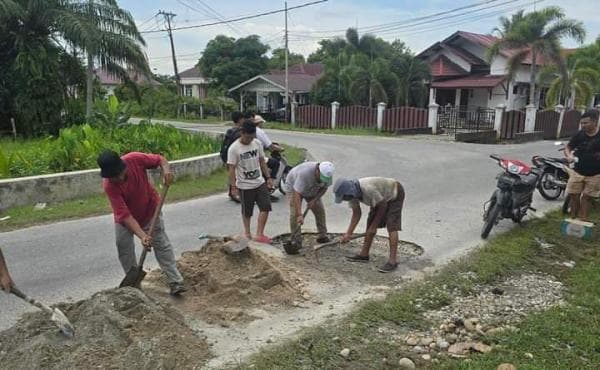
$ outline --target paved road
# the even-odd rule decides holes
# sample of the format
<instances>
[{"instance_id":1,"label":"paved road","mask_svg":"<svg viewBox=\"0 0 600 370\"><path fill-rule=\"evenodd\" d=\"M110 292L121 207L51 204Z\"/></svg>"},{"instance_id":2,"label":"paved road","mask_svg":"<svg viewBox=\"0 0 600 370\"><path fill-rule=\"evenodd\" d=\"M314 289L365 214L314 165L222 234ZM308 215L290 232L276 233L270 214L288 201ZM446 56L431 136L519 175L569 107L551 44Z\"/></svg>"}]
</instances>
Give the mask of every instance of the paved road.
<instances>
[{"instance_id":1,"label":"paved road","mask_svg":"<svg viewBox=\"0 0 600 370\"><path fill-rule=\"evenodd\" d=\"M427 137L415 138L398 138L339 136L270 131L273 140L307 148L318 160L332 160L337 167L336 176L386 176L399 179L405 186L407 195L402 239L413 241L424 247L428 256L439 263L479 244L482 207L494 188L494 177L499 168L487 156L493 152L527 160L534 154L557 154L551 142L541 142L518 145L479 145L456 143ZM116 286L123 276L114 246L112 216L102 216L35 227L0 234L0 241L14 278L24 290L50 303L84 298L97 290ZM198 247L197 234L208 232L216 234L238 232L241 228L239 209L222 194L205 198L167 205L164 211L167 229L178 253ZM343 231L348 223L349 208L333 203L332 194L328 193L325 200L330 231ZM19 314L29 308L14 298L0 295L0 329L10 326ZM270 236L286 232L287 213L284 201L275 204L267 229ZM558 204L546 202L536 195L535 206L540 210L545 210ZM205 129L216 132L223 131L222 126L201 126ZM504 221L497 230L507 229L510 222ZM313 219L308 219L308 227L314 226ZM197 129L197 125L183 125Z\"/></svg>"}]
</instances>

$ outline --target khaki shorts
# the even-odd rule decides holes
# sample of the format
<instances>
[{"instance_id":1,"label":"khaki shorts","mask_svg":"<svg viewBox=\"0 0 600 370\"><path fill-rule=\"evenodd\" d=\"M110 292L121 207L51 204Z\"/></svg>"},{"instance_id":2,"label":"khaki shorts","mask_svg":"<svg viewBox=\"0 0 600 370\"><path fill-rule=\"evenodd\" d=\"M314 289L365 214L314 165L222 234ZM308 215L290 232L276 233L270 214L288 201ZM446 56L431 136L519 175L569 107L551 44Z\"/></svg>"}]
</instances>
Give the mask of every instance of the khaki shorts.
<instances>
[{"instance_id":1,"label":"khaki shorts","mask_svg":"<svg viewBox=\"0 0 600 370\"><path fill-rule=\"evenodd\" d=\"M600 175L590 176L584 176L569 168L569 179L566 190L567 194L583 194L583 195L595 198L600 197Z\"/></svg>"},{"instance_id":2,"label":"khaki shorts","mask_svg":"<svg viewBox=\"0 0 600 370\"><path fill-rule=\"evenodd\" d=\"M402 212L405 195L404 189L400 183L398 183L398 194L396 199L392 200L387 203L387 208L386 213L382 220L378 226L378 228L387 228L388 231L401 231L402 227ZM375 208L371 208L367 220L367 225L371 224L375 216Z\"/></svg>"},{"instance_id":3,"label":"khaki shorts","mask_svg":"<svg viewBox=\"0 0 600 370\"><path fill-rule=\"evenodd\" d=\"M261 186L255 189L251 189L247 190L239 189L241 205L242 207L242 213L245 217L249 218L253 216L253 211L255 203L261 212L270 212L271 208L270 193L266 184L264 182Z\"/></svg>"}]
</instances>

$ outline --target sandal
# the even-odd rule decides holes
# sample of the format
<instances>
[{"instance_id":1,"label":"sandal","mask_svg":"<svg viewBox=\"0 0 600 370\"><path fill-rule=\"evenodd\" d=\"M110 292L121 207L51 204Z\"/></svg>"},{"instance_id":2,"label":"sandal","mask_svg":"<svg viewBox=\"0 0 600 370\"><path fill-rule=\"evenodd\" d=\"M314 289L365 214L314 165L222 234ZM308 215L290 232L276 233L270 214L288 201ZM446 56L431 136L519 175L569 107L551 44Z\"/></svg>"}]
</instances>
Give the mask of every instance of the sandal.
<instances>
[{"instance_id":1,"label":"sandal","mask_svg":"<svg viewBox=\"0 0 600 370\"><path fill-rule=\"evenodd\" d=\"M370 258L369 256L363 256L356 254L355 255L347 256L345 257L347 261L354 262L360 262L364 263L369 262Z\"/></svg>"},{"instance_id":2,"label":"sandal","mask_svg":"<svg viewBox=\"0 0 600 370\"><path fill-rule=\"evenodd\" d=\"M398 266L398 262L393 264L389 262L387 262L387 263L380 267L379 267L378 271L382 273L388 273L392 272L396 270Z\"/></svg>"}]
</instances>

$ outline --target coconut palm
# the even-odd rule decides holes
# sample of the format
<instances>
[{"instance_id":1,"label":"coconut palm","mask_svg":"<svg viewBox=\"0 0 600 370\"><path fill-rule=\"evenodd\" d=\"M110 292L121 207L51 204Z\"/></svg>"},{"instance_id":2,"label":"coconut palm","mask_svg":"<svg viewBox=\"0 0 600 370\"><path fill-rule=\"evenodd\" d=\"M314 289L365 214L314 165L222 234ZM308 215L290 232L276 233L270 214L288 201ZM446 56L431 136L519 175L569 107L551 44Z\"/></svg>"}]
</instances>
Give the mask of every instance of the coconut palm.
<instances>
[{"instance_id":1,"label":"coconut palm","mask_svg":"<svg viewBox=\"0 0 600 370\"><path fill-rule=\"evenodd\" d=\"M592 68L583 66L577 58L571 57L567 59L566 71L561 71L555 66L548 67L541 71L539 77L541 81L552 81L546 96L546 106L552 106L558 103L565 105L569 109L573 109L587 106L593 97L596 87L600 80L600 71Z\"/></svg>"},{"instance_id":2,"label":"coconut palm","mask_svg":"<svg viewBox=\"0 0 600 370\"><path fill-rule=\"evenodd\" d=\"M44 39L48 40L48 45L60 46L66 44L83 51L87 56L87 106L86 113L89 118L91 112L93 75L94 63L96 62L110 73L127 80L128 76L127 69L132 69L141 73L149 74L149 69L146 58L141 48L144 42L130 13L120 8L115 0L0 0L0 19L4 18L28 26L27 33L23 33L25 38L37 41ZM14 43L17 54L23 49L27 49L27 41Z\"/></svg>"},{"instance_id":3,"label":"coconut palm","mask_svg":"<svg viewBox=\"0 0 600 370\"><path fill-rule=\"evenodd\" d=\"M429 65L421 59L415 57L414 55L407 54L396 58L391 62L392 70L398 78L399 82L399 92L396 103L398 105L410 106L411 102L419 106L427 92L426 82L431 79L431 71Z\"/></svg>"},{"instance_id":4,"label":"coconut palm","mask_svg":"<svg viewBox=\"0 0 600 370\"><path fill-rule=\"evenodd\" d=\"M399 84L397 77L390 70L389 62L381 58L371 61L366 55L357 53L352 56L348 65L342 68L341 75L345 90L352 101L357 104L363 104L372 107L374 101L387 103L390 99L390 94L393 99Z\"/></svg>"},{"instance_id":5,"label":"coconut palm","mask_svg":"<svg viewBox=\"0 0 600 370\"><path fill-rule=\"evenodd\" d=\"M502 50L512 50L508 62L508 75L512 79L527 57L531 57L530 76L530 94L529 101L534 104L536 95L536 78L538 65L541 60L551 62L559 67L565 73L564 61L561 56L561 40L566 37L570 37L581 43L585 37L585 32L582 22L570 19L566 19L563 10L557 7L548 7L541 10L525 14L521 10L509 19L505 17L500 18L500 28L496 29L500 37L488 51L488 60L492 59L500 54Z\"/></svg>"}]
</instances>

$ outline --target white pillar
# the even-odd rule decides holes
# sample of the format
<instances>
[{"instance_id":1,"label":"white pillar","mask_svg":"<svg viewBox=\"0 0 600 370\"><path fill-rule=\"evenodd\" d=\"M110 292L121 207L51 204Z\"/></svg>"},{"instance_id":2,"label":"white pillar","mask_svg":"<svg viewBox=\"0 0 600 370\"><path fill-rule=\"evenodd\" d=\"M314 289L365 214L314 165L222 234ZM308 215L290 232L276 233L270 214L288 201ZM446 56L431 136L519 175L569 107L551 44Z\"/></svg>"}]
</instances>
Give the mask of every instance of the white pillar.
<instances>
[{"instance_id":1,"label":"white pillar","mask_svg":"<svg viewBox=\"0 0 600 370\"><path fill-rule=\"evenodd\" d=\"M501 138L501 131L503 115L505 111L506 107L504 104L499 104L499 105L495 107L495 112L494 129L496 132L496 138L499 139Z\"/></svg>"},{"instance_id":2,"label":"white pillar","mask_svg":"<svg viewBox=\"0 0 600 370\"><path fill-rule=\"evenodd\" d=\"M461 101L461 89L456 89L455 102L455 107L460 107Z\"/></svg>"},{"instance_id":3,"label":"white pillar","mask_svg":"<svg viewBox=\"0 0 600 370\"><path fill-rule=\"evenodd\" d=\"M386 103L382 102L381 102L377 104L377 129L378 131L382 131L383 129L383 115L386 107Z\"/></svg>"},{"instance_id":4,"label":"white pillar","mask_svg":"<svg viewBox=\"0 0 600 370\"><path fill-rule=\"evenodd\" d=\"M199 109L200 119L202 120L204 117L203 106L204 105L200 104Z\"/></svg>"},{"instance_id":5,"label":"white pillar","mask_svg":"<svg viewBox=\"0 0 600 370\"><path fill-rule=\"evenodd\" d=\"M340 105L341 104L335 101L331 103L331 129L335 129L336 127L337 115L337 111Z\"/></svg>"},{"instance_id":6,"label":"white pillar","mask_svg":"<svg viewBox=\"0 0 600 370\"><path fill-rule=\"evenodd\" d=\"M291 124L295 126L296 122L296 112L298 105L299 104L295 101L292 101L291 106Z\"/></svg>"},{"instance_id":7,"label":"white pillar","mask_svg":"<svg viewBox=\"0 0 600 370\"><path fill-rule=\"evenodd\" d=\"M532 104L526 105L525 133L526 132L534 132L535 130L536 110L537 112L536 106Z\"/></svg>"},{"instance_id":8,"label":"white pillar","mask_svg":"<svg viewBox=\"0 0 600 370\"><path fill-rule=\"evenodd\" d=\"M439 105L434 102L430 104L429 103L428 122L428 127L432 129L432 134L436 134L437 132L437 120Z\"/></svg>"},{"instance_id":9,"label":"white pillar","mask_svg":"<svg viewBox=\"0 0 600 370\"><path fill-rule=\"evenodd\" d=\"M435 103L436 97L436 89L434 88L430 88L429 93L429 104L431 104Z\"/></svg>"},{"instance_id":10,"label":"white pillar","mask_svg":"<svg viewBox=\"0 0 600 370\"><path fill-rule=\"evenodd\" d=\"M560 104L555 106L555 111L559 113L560 114L557 129L556 136L557 140L561 138L561 134L565 113L565 107Z\"/></svg>"},{"instance_id":11,"label":"white pillar","mask_svg":"<svg viewBox=\"0 0 600 370\"><path fill-rule=\"evenodd\" d=\"M240 90L240 112L243 112L244 108L243 110L243 92L244 91Z\"/></svg>"}]
</instances>

